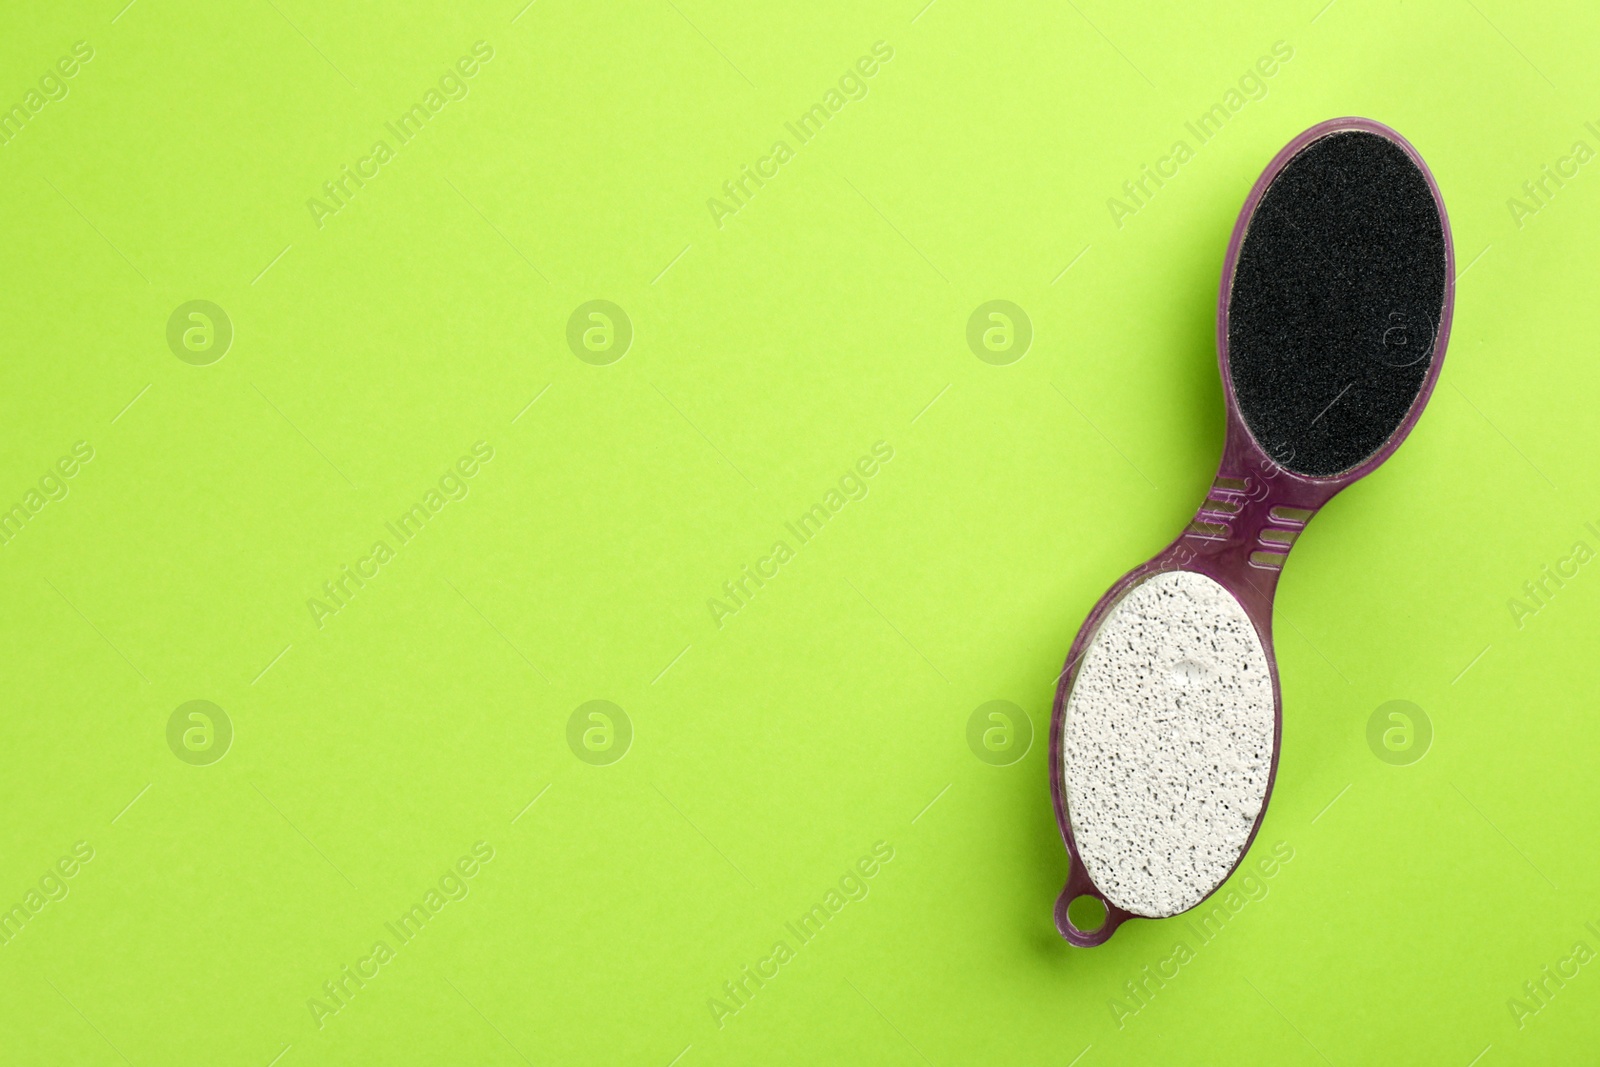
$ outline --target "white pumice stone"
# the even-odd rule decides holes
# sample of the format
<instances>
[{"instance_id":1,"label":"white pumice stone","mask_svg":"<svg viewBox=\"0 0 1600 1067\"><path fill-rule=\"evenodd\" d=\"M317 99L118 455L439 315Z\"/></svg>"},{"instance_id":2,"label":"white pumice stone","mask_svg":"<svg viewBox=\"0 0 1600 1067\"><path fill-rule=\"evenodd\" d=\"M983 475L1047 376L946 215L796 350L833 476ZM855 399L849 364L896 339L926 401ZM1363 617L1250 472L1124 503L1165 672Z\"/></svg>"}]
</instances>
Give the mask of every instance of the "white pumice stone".
<instances>
[{"instance_id":1,"label":"white pumice stone","mask_svg":"<svg viewBox=\"0 0 1600 1067\"><path fill-rule=\"evenodd\" d=\"M1163 918L1193 907L1222 882L1239 858L1261 810L1268 785L1274 744L1275 710L1268 661L1261 640L1241 605L1223 586L1202 574L1174 570L1149 577L1127 592L1108 613L1090 642L1066 705L1063 742L1063 771L1072 837L1089 876L1109 901L1133 914Z\"/></svg>"}]
</instances>

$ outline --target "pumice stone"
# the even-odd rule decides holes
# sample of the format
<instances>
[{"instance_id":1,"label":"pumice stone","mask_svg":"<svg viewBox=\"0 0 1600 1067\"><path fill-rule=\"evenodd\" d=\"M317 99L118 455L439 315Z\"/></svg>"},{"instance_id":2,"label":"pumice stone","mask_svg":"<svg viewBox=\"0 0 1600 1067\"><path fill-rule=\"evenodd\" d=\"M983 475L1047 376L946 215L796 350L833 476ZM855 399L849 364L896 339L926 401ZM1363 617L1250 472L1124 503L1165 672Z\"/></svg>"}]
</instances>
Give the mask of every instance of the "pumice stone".
<instances>
[{"instance_id":1,"label":"pumice stone","mask_svg":"<svg viewBox=\"0 0 1600 1067\"><path fill-rule=\"evenodd\" d=\"M1070 650L1057 689L1051 726L1050 774L1056 819L1072 865L1055 910L1056 928L1074 946L1100 946L1129 918L1166 918L1194 908L1219 888L1245 857L1265 815L1277 768L1284 719L1270 624L1277 582L1291 548L1316 512L1339 491L1375 470L1408 436L1433 390L1443 361L1454 301L1454 256L1440 191L1415 149L1392 129L1367 119L1325 121L1299 135L1274 158L1246 197L1223 262L1216 339L1228 421L1218 474L1192 521L1166 549L1119 580L1091 610ZM1068 911L1082 897L1095 903L1104 920L1081 926Z\"/></svg>"}]
</instances>

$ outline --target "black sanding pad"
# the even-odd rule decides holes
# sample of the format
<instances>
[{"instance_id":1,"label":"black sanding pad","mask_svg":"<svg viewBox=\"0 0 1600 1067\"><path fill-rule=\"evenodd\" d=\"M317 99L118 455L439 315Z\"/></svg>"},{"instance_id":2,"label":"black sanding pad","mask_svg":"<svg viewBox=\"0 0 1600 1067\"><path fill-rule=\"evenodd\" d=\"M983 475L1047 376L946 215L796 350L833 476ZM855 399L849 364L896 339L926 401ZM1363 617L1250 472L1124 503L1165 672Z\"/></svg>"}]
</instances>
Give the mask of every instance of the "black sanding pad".
<instances>
[{"instance_id":1,"label":"black sanding pad","mask_svg":"<svg viewBox=\"0 0 1600 1067\"><path fill-rule=\"evenodd\" d=\"M1241 415L1263 449L1289 471L1325 477L1351 469L1376 452L1398 428L1420 391L1432 360L1445 297L1446 256L1443 223L1426 179L1402 149L1384 137L1368 132L1339 132L1317 140L1298 153L1275 177L1248 224L1233 277L1227 327L1230 375Z\"/></svg>"}]
</instances>

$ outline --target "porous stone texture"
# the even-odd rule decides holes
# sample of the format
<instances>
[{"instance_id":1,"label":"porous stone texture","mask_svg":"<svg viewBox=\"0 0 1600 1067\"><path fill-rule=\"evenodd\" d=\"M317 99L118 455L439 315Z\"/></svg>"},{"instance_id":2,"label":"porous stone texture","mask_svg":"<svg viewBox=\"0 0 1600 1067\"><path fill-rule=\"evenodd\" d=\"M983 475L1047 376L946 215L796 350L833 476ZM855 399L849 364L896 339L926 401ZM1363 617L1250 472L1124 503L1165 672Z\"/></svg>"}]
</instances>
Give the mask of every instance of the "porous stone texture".
<instances>
[{"instance_id":1,"label":"porous stone texture","mask_svg":"<svg viewBox=\"0 0 1600 1067\"><path fill-rule=\"evenodd\" d=\"M1193 907L1221 883L1240 857L1261 809L1269 780L1275 733L1274 699L1265 649L1240 603L1216 581L1195 572L1169 571L1147 578L1125 594L1106 616L1089 645L1065 707L1063 769L1069 818L1076 847L1090 877L1108 900L1131 913L1151 917L1169 916Z\"/></svg>"}]
</instances>

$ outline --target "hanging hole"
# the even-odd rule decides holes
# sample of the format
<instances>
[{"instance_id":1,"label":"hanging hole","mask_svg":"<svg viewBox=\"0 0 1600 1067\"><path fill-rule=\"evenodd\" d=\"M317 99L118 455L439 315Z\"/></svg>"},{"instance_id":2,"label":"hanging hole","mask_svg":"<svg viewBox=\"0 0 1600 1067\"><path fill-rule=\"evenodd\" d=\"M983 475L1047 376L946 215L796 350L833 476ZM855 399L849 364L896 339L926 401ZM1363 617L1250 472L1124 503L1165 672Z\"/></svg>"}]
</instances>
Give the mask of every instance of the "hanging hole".
<instances>
[{"instance_id":1,"label":"hanging hole","mask_svg":"<svg viewBox=\"0 0 1600 1067\"><path fill-rule=\"evenodd\" d=\"M1090 894L1082 894L1073 899L1069 904L1067 910L1068 919L1075 929L1084 933L1092 933L1098 930L1105 924L1107 917L1107 908L1102 900Z\"/></svg>"}]
</instances>

